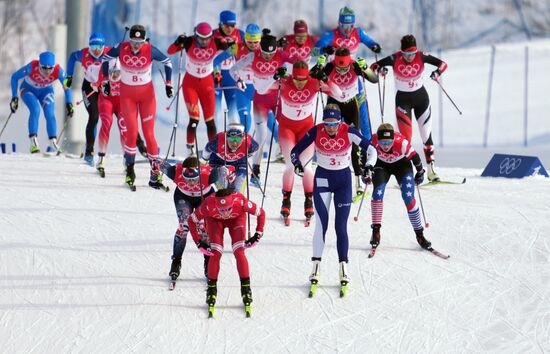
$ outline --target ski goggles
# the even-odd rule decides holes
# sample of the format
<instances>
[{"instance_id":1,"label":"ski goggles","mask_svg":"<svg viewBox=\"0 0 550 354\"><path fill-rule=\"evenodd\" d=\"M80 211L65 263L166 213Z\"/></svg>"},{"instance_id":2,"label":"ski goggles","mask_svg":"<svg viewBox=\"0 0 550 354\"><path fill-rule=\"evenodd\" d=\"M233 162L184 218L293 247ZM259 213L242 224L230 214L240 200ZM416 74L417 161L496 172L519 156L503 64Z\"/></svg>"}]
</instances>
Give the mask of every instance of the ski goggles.
<instances>
[{"instance_id":1,"label":"ski goggles","mask_svg":"<svg viewBox=\"0 0 550 354\"><path fill-rule=\"evenodd\" d=\"M55 68L52 66L40 66L41 69L47 71L52 70Z\"/></svg>"},{"instance_id":2,"label":"ski goggles","mask_svg":"<svg viewBox=\"0 0 550 354\"><path fill-rule=\"evenodd\" d=\"M145 40L143 39L134 39L130 38L129 40L131 44L140 45L145 43Z\"/></svg>"},{"instance_id":3,"label":"ski goggles","mask_svg":"<svg viewBox=\"0 0 550 354\"><path fill-rule=\"evenodd\" d=\"M402 55L405 57L410 58L415 56L417 52L416 50L414 51L402 51Z\"/></svg>"},{"instance_id":4,"label":"ski goggles","mask_svg":"<svg viewBox=\"0 0 550 354\"><path fill-rule=\"evenodd\" d=\"M394 141L392 140L379 140L379 144L382 146L388 146L392 145Z\"/></svg>"},{"instance_id":5,"label":"ski goggles","mask_svg":"<svg viewBox=\"0 0 550 354\"><path fill-rule=\"evenodd\" d=\"M342 122L338 121L334 121L328 122L329 121L324 121L323 124L327 127L333 127L340 126L338 125Z\"/></svg>"},{"instance_id":6,"label":"ski goggles","mask_svg":"<svg viewBox=\"0 0 550 354\"><path fill-rule=\"evenodd\" d=\"M299 85L306 84L308 80L307 78L302 79L298 79L294 78L293 79L294 84Z\"/></svg>"},{"instance_id":7,"label":"ski goggles","mask_svg":"<svg viewBox=\"0 0 550 354\"><path fill-rule=\"evenodd\" d=\"M182 173L183 176L186 180L191 181L197 181L199 178L200 174L197 168L185 168Z\"/></svg>"},{"instance_id":8,"label":"ski goggles","mask_svg":"<svg viewBox=\"0 0 550 354\"><path fill-rule=\"evenodd\" d=\"M339 26L343 29L352 29L354 26L354 24L348 23L340 23Z\"/></svg>"},{"instance_id":9,"label":"ski goggles","mask_svg":"<svg viewBox=\"0 0 550 354\"><path fill-rule=\"evenodd\" d=\"M94 44L89 46L89 49L94 51L98 50L102 50L104 49L104 45L96 44Z\"/></svg>"},{"instance_id":10,"label":"ski goggles","mask_svg":"<svg viewBox=\"0 0 550 354\"><path fill-rule=\"evenodd\" d=\"M243 139L243 137L241 136L230 136L232 137L227 137L227 140L231 143L240 143Z\"/></svg>"}]
</instances>

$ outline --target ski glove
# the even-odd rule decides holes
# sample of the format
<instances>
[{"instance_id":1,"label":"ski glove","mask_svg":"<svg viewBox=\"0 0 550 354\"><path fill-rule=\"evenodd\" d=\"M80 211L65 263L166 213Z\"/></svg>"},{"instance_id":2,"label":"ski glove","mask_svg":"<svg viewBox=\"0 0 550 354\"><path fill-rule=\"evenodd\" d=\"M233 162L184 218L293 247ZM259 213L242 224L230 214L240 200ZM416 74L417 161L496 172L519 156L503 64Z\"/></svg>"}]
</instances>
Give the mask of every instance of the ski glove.
<instances>
[{"instance_id":1,"label":"ski glove","mask_svg":"<svg viewBox=\"0 0 550 354\"><path fill-rule=\"evenodd\" d=\"M415 175L414 180L416 185L420 185L424 180L425 169L424 171L423 167L421 170L417 171L417 173Z\"/></svg>"},{"instance_id":2,"label":"ski glove","mask_svg":"<svg viewBox=\"0 0 550 354\"><path fill-rule=\"evenodd\" d=\"M374 45L370 48L374 53L379 54L381 51L381 47L377 44Z\"/></svg>"},{"instance_id":3,"label":"ski glove","mask_svg":"<svg viewBox=\"0 0 550 354\"><path fill-rule=\"evenodd\" d=\"M110 96L110 82L108 81L104 81L102 84L102 91L105 96Z\"/></svg>"},{"instance_id":4,"label":"ski glove","mask_svg":"<svg viewBox=\"0 0 550 354\"><path fill-rule=\"evenodd\" d=\"M72 117L74 113L74 111L73 104L71 103L66 103L67 115L68 117Z\"/></svg>"},{"instance_id":5,"label":"ski glove","mask_svg":"<svg viewBox=\"0 0 550 354\"><path fill-rule=\"evenodd\" d=\"M295 174L300 175L298 176L303 176L304 172L304 168L302 164L298 161L294 166L294 170Z\"/></svg>"},{"instance_id":6,"label":"ski glove","mask_svg":"<svg viewBox=\"0 0 550 354\"><path fill-rule=\"evenodd\" d=\"M263 233L258 231L256 231L254 235L251 238L246 241L245 242L245 248L251 248L257 245L263 235Z\"/></svg>"},{"instance_id":7,"label":"ski glove","mask_svg":"<svg viewBox=\"0 0 550 354\"><path fill-rule=\"evenodd\" d=\"M282 37L278 40L277 41L277 46L284 49L288 44L288 39L286 37Z\"/></svg>"},{"instance_id":8,"label":"ski glove","mask_svg":"<svg viewBox=\"0 0 550 354\"><path fill-rule=\"evenodd\" d=\"M367 185L372 184L372 174L374 167L370 165L366 165L363 170L362 175L362 177L363 183Z\"/></svg>"},{"instance_id":9,"label":"ski glove","mask_svg":"<svg viewBox=\"0 0 550 354\"><path fill-rule=\"evenodd\" d=\"M172 85L167 82L166 86L165 84L166 95L168 98L172 98L174 94Z\"/></svg>"},{"instance_id":10,"label":"ski glove","mask_svg":"<svg viewBox=\"0 0 550 354\"><path fill-rule=\"evenodd\" d=\"M72 85L72 76L67 76L64 82L64 86L67 88L70 88Z\"/></svg>"},{"instance_id":11,"label":"ski glove","mask_svg":"<svg viewBox=\"0 0 550 354\"><path fill-rule=\"evenodd\" d=\"M187 36L183 35L179 35L174 42L175 45L180 46L184 46L185 42L187 38Z\"/></svg>"},{"instance_id":12,"label":"ski glove","mask_svg":"<svg viewBox=\"0 0 550 354\"><path fill-rule=\"evenodd\" d=\"M337 49L333 46L329 46L331 45L327 46L326 46L322 48L323 52L329 55L333 55L335 53L335 49Z\"/></svg>"},{"instance_id":13,"label":"ski glove","mask_svg":"<svg viewBox=\"0 0 550 354\"><path fill-rule=\"evenodd\" d=\"M207 256L212 256L213 254L211 249L210 244L207 240L203 239L200 239L196 244L200 252Z\"/></svg>"},{"instance_id":14,"label":"ski glove","mask_svg":"<svg viewBox=\"0 0 550 354\"><path fill-rule=\"evenodd\" d=\"M281 67L277 68L276 72L273 77L274 80L278 80L285 77L287 72L287 71L286 67Z\"/></svg>"},{"instance_id":15,"label":"ski glove","mask_svg":"<svg viewBox=\"0 0 550 354\"><path fill-rule=\"evenodd\" d=\"M311 77L324 82L326 83L328 81L328 77L324 71L320 67L316 65L311 69L309 73L310 77Z\"/></svg>"},{"instance_id":16,"label":"ski glove","mask_svg":"<svg viewBox=\"0 0 550 354\"><path fill-rule=\"evenodd\" d=\"M10 109L12 113L15 113L17 111L18 107L18 97L13 97L11 100L10 105Z\"/></svg>"},{"instance_id":17,"label":"ski glove","mask_svg":"<svg viewBox=\"0 0 550 354\"><path fill-rule=\"evenodd\" d=\"M367 63L365 59L366 58L358 57L356 62L359 66L361 70L366 70L367 68Z\"/></svg>"},{"instance_id":18,"label":"ski glove","mask_svg":"<svg viewBox=\"0 0 550 354\"><path fill-rule=\"evenodd\" d=\"M438 69L435 70L431 73L430 78L435 81L437 81L441 74L441 71Z\"/></svg>"},{"instance_id":19,"label":"ski glove","mask_svg":"<svg viewBox=\"0 0 550 354\"><path fill-rule=\"evenodd\" d=\"M238 79L236 83L237 88L242 91L244 92L245 91L247 87L245 82L241 79Z\"/></svg>"},{"instance_id":20,"label":"ski glove","mask_svg":"<svg viewBox=\"0 0 550 354\"><path fill-rule=\"evenodd\" d=\"M326 60L328 58L324 55L322 55L317 58L317 65L321 67L322 67L326 64Z\"/></svg>"}]
</instances>

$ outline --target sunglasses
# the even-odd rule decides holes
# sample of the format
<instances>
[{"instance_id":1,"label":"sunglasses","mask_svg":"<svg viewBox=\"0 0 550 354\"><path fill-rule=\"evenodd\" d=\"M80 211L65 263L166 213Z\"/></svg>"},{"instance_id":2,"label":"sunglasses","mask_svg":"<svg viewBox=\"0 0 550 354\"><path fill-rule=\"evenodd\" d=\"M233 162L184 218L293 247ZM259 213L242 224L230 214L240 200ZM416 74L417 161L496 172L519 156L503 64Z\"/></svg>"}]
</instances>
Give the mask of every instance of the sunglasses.
<instances>
[{"instance_id":1,"label":"sunglasses","mask_svg":"<svg viewBox=\"0 0 550 354\"><path fill-rule=\"evenodd\" d=\"M235 24L222 24L222 26L229 27L234 27L237 25Z\"/></svg>"},{"instance_id":2,"label":"sunglasses","mask_svg":"<svg viewBox=\"0 0 550 354\"><path fill-rule=\"evenodd\" d=\"M306 78L302 79L298 79L294 78L293 81L296 84L304 84L309 80Z\"/></svg>"},{"instance_id":3,"label":"sunglasses","mask_svg":"<svg viewBox=\"0 0 550 354\"><path fill-rule=\"evenodd\" d=\"M379 140L379 144L383 146L388 146L393 144L393 140Z\"/></svg>"},{"instance_id":4,"label":"sunglasses","mask_svg":"<svg viewBox=\"0 0 550 354\"><path fill-rule=\"evenodd\" d=\"M412 56L416 55L417 51L409 52L403 52L402 50L402 55L405 57L414 57Z\"/></svg>"},{"instance_id":5,"label":"sunglasses","mask_svg":"<svg viewBox=\"0 0 550 354\"><path fill-rule=\"evenodd\" d=\"M130 39L130 41L129 39L130 43L138 45L139 44L144 44L145 42L145 40L139 39Z\"/></svg>"},{"instance_id":6,"label":"sunglasses","mask_svg":"<svg viewBox=\"0 0 550 354\"><path fill-rule=\"evenodd\" d=\"M340 23L341 28L346 29L352 29L354 26L354 24L346 24Z\"/></svg>"},{"instance_id":7,"label":"sunglasses","mask_svg":"<svg viewBox=\"0 0 550 354\"><path fill-rule=\"evenodd\" d=\"M340 123L340 121L328 122L324 121L323 124L327 127L335 127L339 125Z\"/></svg>"},{"instance_id":8,"label":"sunglasses","mask_svg":"<svg viewBox=\"0 0 550 354\"><path fill-rule=\"evenodd\" d=\"M227 140L232 143L238 143L242 141L243 139L243 137L227 137Z\"/></svg>"},{"instance_id":9,"label":"sunglasses","mask_svg":"<svg viewBox=\"0 0 550 354\"><path fill-rule=\"evenodd\" d=\"M43 70L47 70L45 71L49 70L53 70L55 68L52 66L41 66L39 67Z\"/></svg>"},{"instance_id":10,"label":"sunglasses","mask_svg":"<svg viewBox=\"0 0 550 354\"><path fill-rule=\"evenodd\" d=\"M182 173L184 177L187 181L196 181L198 180L200 175L197 169L193 168L186 168Z\"/></svg>"},{"instance_id":11,"label":"sunglasses","mask_svg":"<svg viewBox=\"0 0 550 354\"><path fill-rule=\"evenodd\" d=\"M104 49L104 45L99 45L95 44L97 45L90 45L89 48L91 50L102 50Z\"/></svg>"}]
</instances>

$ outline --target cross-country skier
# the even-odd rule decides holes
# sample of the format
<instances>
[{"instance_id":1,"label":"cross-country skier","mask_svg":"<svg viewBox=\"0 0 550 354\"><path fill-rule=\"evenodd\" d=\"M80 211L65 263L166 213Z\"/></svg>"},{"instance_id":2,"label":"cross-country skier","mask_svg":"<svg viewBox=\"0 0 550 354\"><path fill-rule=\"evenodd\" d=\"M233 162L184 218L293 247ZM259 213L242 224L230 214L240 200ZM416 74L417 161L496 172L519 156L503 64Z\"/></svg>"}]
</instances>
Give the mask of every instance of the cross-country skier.
<instances>
[{"instance_id":1,"label":"cross-country skier","mask_svg":"<svg viewBox=\"0 0 550 354\"><path fill-rule=\"evenodd\" d=\"M20 93L22 99L29 110L29 114L28 129L30 141L30 153L40 153L40 149L37 136L40 113L40 107L42 107L46 121L46 127L50 143L47 150L52 153L57 153L59 148L57 140L57 124L55 114L55 100L54 95L53 82L57 80L63 85L65 96L66 107L68 116L72 117L74 111L73 107L71 90L63 84L66 78L65 72L59 65L55 63L55 55L51 52L44 52L39 55L39 60L33 60L28 64L14 72L11 77L11 84L12 98L10 104L10 109L13 114L18 110L18 88L20 79L25 79L20 87Z\"/></svg>"},{"instance_id":2,"label":"cross-country skier","mask_svg":"<svg viewBox=\"0 0 550 354\"><path fill-rule=\"evenodd\" d=\"M165 161L160 166L161 171L176 184L177 188L175 189L173 197L178 219L178 227L174 235L172 261L169 275L174 282L180 274L182 256L185 248L189 229L187 219L192 212L201 205L202 201L210 194L217 190L216 184L208 184L211 171L211 167L207 165L201 165L199 170L199 160L195 157L188 157L182 162L172 165ZM206 275L208 260L208 256L204 255L204 270Z\"/></svg>"},{"instance_id":3,"label":"cross-country skier","mask_svg":"<svg viewBox=\"0 0 550 354\"><path fill-rule=\"evenodd\" d=\"M372 141L378 153L378 159L373 168L372 178L369 171L365 173L365 182L374 184L371 202L372 222L372 236L370 242L374 250L380 244L380 230L382 222L384 192L390 177L394 175L400 187L403 200L407 209L409 219L416 235L417 241L422 248L428 249L432 244L424 238L419 207L416 202L415 195L415 185L423 182L425 171L422 165L421 159L405 136L398 132L394 132L393 126L387 123L380 125ZM417 173L413 175L413 164Z\"/></svg>"},{"instance_id":4,"label":"cross-country skier","mask_svg":"<svg viewBox=\"0 0 550 354\"><path fill-rule=\"evenodd\" d=\"M311 57L311 51L318 39L318 37L309 34L307 24L305 20L295 20L293 28L293 33L282 37L279 41L279 46L282 47L292 61L302 60L309 64Z\"/></svg>"},{"instance_id":5,"label":"cross-country skier","mask_svg":"<svg viewBox=\"0 0 550 354\"><path fill-rule=\"evenodd\" d=\"M245 88L242 90L236 90L236 104L241 124L246 127L246 132L249 133L252 119L251 104L253 100L255 90L253 80L253 73L250 66L246 66L240 70L239 75ZM249 53L253 53L260 48L260 41L262 33L260 27L256 24L253 23L246 26L244 43L239 44L237 48L236 59L238 61Z\"/></svg>"},{"instance_id":6,"label":"cross-country skier","mask_svg":"<svg viewBox=\"0 0 550 354\"><path fill-rule=\"evenodd\" d=\"M215 103L214 80L212 75L213 71L213 63L215 56L229 48L234 43L232 37L222 38L213 38L213 32L211 26L205 22L201 22L195 27L193 36L179 35L174 42L168 49L168 54L174 54L180 51L185 50L187 56L186 65L186 72L181 84L183 95L187 108L190 119L188 123L186 140L187 154L189 156L194 154L194 146L196 131L200 118L199 101L201 106L207 129L208 140L213 139L217 133L216 124L214 117Z\"/></svg>"},{"instance_id":7,"label":"cross-country skier","mask_svg":"<svg viewBox=\"0 0 550 354\"><path fill-rule=\"evenodd\" d=\"M318 166L315 171L313 196L315 209L316 222L313 240L313 270L310 277L313 287L317 284L319 277L319 269L325 242L325 236L327 231L331 199L334 198L335 212L335 226L339 264L339 274L342 287L341 293L343 297L349 278L347 271L348 255L348 242L347 225L352 199L352 187L351 172L349 166L351 157L352 143L356 144L367 153L366 170L376 163L376 149L354 128L341 121L341 113L338 105L329 102L323 112L323 122L311 128L292 150L291 157L296 173L300 174L304 172L303 162L299 158L300 154L314 142L317 155Z\"/></svg>"},{"instance_id":8,"label":"cross-country skier","mask_svg":"<svg viewBox=\"0 0 550 354\"><path fill-rule=\"evenodd\" d=\"M428 167L428 179L436 182L439 178L434 169L434 159L435 151L432 136L432 128L431 109L429 97L423 82L424 63L433 64L436 68L429 77L436 81L447 68L446 63L440 59L424 52L419 52L416 45L416 39L411 33L401 38L401 50L372 64L370 68L377 72L386 66L392 66L395 79L396 94L395 98L396 118L399 130L408 141L412 141L412 117L413 109L424 147L424 153Z\"/></svg>"},{"instance_id":9,"label":"cross-country skier","mask_svg":"<svg viewBox=\"0 0 550 354\"><path fill-rule=\"evenodd\" d=\"M246 178L248 158L258 150L258 143L254 141L250 135L245 133L244 126L238 123L230 123L227 127L225 132L218 133L215 138L209 141L203 150L202 157L212 166L211 181L216 181L220 188L230 187L244 194L246 186ZM227 168L233 165L235 174L231 175Z\"/></svg>"},{"instance_id":10,"label":"cross-country skier","mask_svg":"<svg viewBox=\"0 0 550 354\"><path fill-rule=\"evenodd\" d=\"M249 67L253 74L253 81L255 89L253 104L255 131L255 135L254 139L258 142L259 148L253 159L252 174L250 182L256 186L260 186L260 163L263 156L263 149L266 141L267 135L268 116L269 112L276 112L278 90L276 85L273 81L273 77L277 69L290 60L282 50L277 47L277 38L269 34L270 29L263 29L264 34L261 39L260 44L260 50L248 54L243 57L231 68L230 72L233 78L237 80L237 86L239 86L243 91L246 87L242 78L248 72L246 67Z\"/></svg>"},{"instance_id":11,"label":"cross-country skier","mask_svg":"<svg viewBox=\"0 0 550 354\"><path fill-rule=\"evenodd\" d=\"M316 44L313 50L313 55L318 55L324 53L330 56L334 54L335 50L341 47L349 49L352 58L356 60L359 49L361 43L368 47L375 55L381 53L381 46L375 41L360 27L355 26L355 13L350 7L345 7L340 9L338 20L338 27L331 30L326 31ZM366 87L363 87L363 82L359 79L359 84L357 97L359 105L359 110L361 126L360 130L363 135L370 139L371 134L369 122L369 118L368 103L366 99Z\"/></svg>"},{"instance_id":12,"label":"cross-country skier","mask_svg":"<svg viewBox=\"0 0 550 354\"><path fill-rule=\"evenodd\" d=\"M359 82L358 78L363 77L374 83L377 82L377 77L367 66L366 61L362 58L358 58L357 61L351 59L350 52L347 48L340 47L336 50L333 61L325 65L324 56L318 57L318 64L310 70L311 76L323 80L329 79L338 85L341 91L341 95L330 94L326 103L334 103L338 105L342 113L342 117L347 124L352 125L359 130L361 126L359 111L359 105L357 97L359 86ZM359 197L363 192L363 187L360 181L360 176L362 175L361 164L361 158L359 148L353 144L352 153L352 163L356 179L356 192Z\"/></svg>"},{"instance_id":13,"label":"cross-country skier","mask_svg":"<svg viewBox=\"0 0 550 354\"><path fill-rule=\"evenodd\" d=\"M286 68L282 67L277 70L274 78L283 78L281 82L281 102L279 119L279 141L286 165L283 175L282 189L283 199L280 212L287 226L289 223L289 217L291 209L291 195L294 183L294 167L290 158L290 154L292 149L314 125L313 115L316 111L318 96L320 88L336 95L342 94L339 88L334 82L330 81L328 85L321 81L310 77L307 61L299 60L293 64L292 75L286 76ZM313 172L309 163L304 169L302 183L305 195L304 210L307 226L314 213L313 206ZM310 161L313 157L314 147L310 146L300 156L301 161Z\"/></svg>"},{"instance_id":14,"label":"cross-country skier","mask_svg":"<svg viewBox=\"0 0 550 354\"><path fill-rule=\"evenodd\" d=\"M245 248L254 247L260 240L263 234L265 219L265 211L241 194L230 189L221 189L206 199L188 218L190 232L195 242L203 254L211 255L208 265L208 286L206 302L209 306L209 310L212 314L217 295L217 284L220 262L224 246L223 237L225 228L229 229L233 253L235 257L237 268L241 282L241 294L247 313L250 311L249 307L252 302L252 294L250 286L250 274L248 262L245 253ZM246 233L247 213L257 216L256 231L251 239L246 240ZM206 230L210 243L202 242L196 225L204 219Z\"/></svg>"},{"instance_id":15,"label":"cross-country skier","mask_svg":"<svg viewBox=\"0 0 550 354\"><path fill-rule=\"evenodd\" d=\"M159 61L164 65L166 79L165 86L166 96L169 98L173 96L173 90L171 82L172 66L170 59L157 48L146 42L146 34L145 27L141 25L134 25L130 28L129 41L122 42L111 49L105 55L106 60L119 57L121 68L120 103L121 107L121 113L124 118L127 130L124 148L125 153L126 175L125 181L133 190L135 178L134 166L136 151L136 140L138 133L138 110L141 121L141 125L147 148L147 152L151 166L149 185L156 189L163 188L162 178L158 168L158 147L154 132L156 109L156 101L154 87L152 81L152 67L153 61ZM102 70L104 78L102 85L103 92L108 96L110 92L110 83L108 79L108 72L109 64L107 60L102 63Z\"/></svg>"},{"instance_id":16,"label":"cross-country skier","mask_svg":"<svg viewBox=\"0 0 550 354\"><path fill-rule=\"evenodd\" d=\"M213 31L213 37L222 39L231 38L235 44L227 50L215 57L213 65L214 65L215 97L215 119L217 125L223 124L222 110L222 96L224 97L228 111L228 122L238 122L236 94L240 91L236 87L236 82L231 76L229 72L230 68L235 64L237 51L239 46L244 43L245 33L237 27L237 16L233 11L225 10L219 14L219 27Z\"/></svg>"}]
</instances>

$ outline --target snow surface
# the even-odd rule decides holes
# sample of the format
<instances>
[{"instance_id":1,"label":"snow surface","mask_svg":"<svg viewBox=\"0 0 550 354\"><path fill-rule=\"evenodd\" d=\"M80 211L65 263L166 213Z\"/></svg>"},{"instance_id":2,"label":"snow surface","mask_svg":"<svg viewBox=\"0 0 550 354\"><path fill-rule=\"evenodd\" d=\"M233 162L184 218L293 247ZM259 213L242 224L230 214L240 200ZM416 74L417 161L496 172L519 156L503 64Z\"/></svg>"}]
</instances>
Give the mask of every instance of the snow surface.
<instances>
[{"instance_id":1,"label":"snow surface","mask_svg":"<svg viewBox=\"0 0 550 354\"><path fill-rule=\"evenodd\" d=\"M106 179L101 179L94 170L76 159L15 154L0 156L0 342L3 353L87 352L108 353L145 352L153 353L338 352L378 353L382 352L449 353L480 352L511 353L550 353L550 237L549 178L535 177L518 180L479 177L481 170L441 168L439 173L447 179L469 178L465 185L425 187L421 191L427 217L431 225L426 234L436 248L452 255L446 261L418 248L395 182L387 189L381 245L375 258L368 260L370 229L369 203L365 203L358 223L352 221L358 207L354 204L349 223L351 288L346 298L339 298L335 237L331 222L321 270L321 284L314 299L307 298L313 228L302 227L303 192L296 182L291 227L284 227L278 217L283 164L272 164L265 206L268 218L264 237L258 247L248 250L254 299L252 319L244 319L235 262L227 246L222 259L216 319L207 319L202 257L191 241L187 243L180 280L174 293L167 290L173 235L177 225L171 194L146 188L148 164L137 164L138 190L135 194L124 187L120 155L108 159ZM251 199L261 202L258 190L251 188Z\"/></svg>"}]
</instances>

